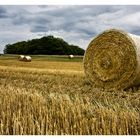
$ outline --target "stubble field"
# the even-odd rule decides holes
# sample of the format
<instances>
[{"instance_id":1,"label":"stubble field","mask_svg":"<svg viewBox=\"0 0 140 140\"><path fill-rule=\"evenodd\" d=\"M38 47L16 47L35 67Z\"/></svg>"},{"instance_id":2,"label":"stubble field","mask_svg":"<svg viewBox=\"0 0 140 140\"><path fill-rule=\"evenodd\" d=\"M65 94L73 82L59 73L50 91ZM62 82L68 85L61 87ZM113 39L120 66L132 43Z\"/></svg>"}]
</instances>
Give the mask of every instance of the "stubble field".
<instances>
[{"instance_id":1,"label":"stubble field","mask_svg":"<svg viewBox=\"0 0 140 140\"><path fill-rule=\"evenodd\" d=\"M22 62L17 60L17 56L8 55L6 56L0 56L0 134L3 135L132 135L136 135L140 134L140 87L132 88L125 91L106 92L91 85L86 79L84 73L82 61L82 57L78 57L73 59L69 59L64 56L33 56L32 62Z\"/></svg>"}]
</instances>

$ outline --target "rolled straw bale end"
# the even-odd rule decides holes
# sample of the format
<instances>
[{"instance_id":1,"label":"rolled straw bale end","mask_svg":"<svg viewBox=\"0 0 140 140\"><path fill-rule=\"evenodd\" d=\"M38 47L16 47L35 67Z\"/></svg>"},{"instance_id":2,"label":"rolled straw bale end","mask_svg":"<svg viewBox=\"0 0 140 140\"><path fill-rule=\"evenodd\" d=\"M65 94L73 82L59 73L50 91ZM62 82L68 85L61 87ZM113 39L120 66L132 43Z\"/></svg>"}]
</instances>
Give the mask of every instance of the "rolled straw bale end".
<instances>
[{"instance_id":1,"label":"rolled straw bale end","mask_svg":"<svg viewBox=\"0 0 140 140\"><path fill-rule=\"evenodd\" d=\"M29 56L25 56L23 59L24 62L31 62L32 58Z\"/></svg>"},{"instance_id":2,"label":"rolled straw bale end","mask_svg":"<svg viewBox=\"0 0 140 140\"><path fill-rule=\"evenodd\" d=\"M23 55L19 55L18 58L19 61L22 61L25 56Z\"/></svg>"},{"instance_id":3,"label":"rolled straw bale end","mask_svg":"<svg viewBox=\"0 0 140 140\"><path fill-rule=\"evenodd\" d=\"M134 36L124 32L124 31L114 29L108 30L107 30L100 34L95 38L91 41L85 53L84 58L84 69L86 77L91 83L96 86L107 90L118 90L127 88L131 86L140 84L140 75L140 69L139 65L140 59L139 60L137 51L140 46L138 42L139 41L140 43L140 38L139 40L137 36L134 37Z\"/></svg>"}]
</instances>

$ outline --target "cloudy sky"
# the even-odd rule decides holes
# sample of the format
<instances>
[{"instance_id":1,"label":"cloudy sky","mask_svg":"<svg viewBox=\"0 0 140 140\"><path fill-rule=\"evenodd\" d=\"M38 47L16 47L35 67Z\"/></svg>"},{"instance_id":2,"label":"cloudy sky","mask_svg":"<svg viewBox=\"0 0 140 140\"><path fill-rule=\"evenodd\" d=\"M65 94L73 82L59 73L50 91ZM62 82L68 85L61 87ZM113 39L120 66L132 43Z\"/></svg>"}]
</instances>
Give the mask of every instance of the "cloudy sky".
<instances>
[{"instance_id":1,"label":"cloudy sky","mask_svg":"<svg viewBox=\"0 0 140 140\"><path fill-rule=\"evenodd\" d=\"M52 35L63 38L65 40L70 44L78 45L83 48L86 49L88 45L92 38L101 32L107 29L111 28L115 28L122 29L133 34L140 35L140 6L110 6L105 5L105 6L101 5L95 6L97 5L81 6L65 6L67 5L59 6L44 6L46 5L38 6L26 6L22 5L18 6L10 6L0 6L0 52L3 52L4 46L9 43L14 43L18 41L28 40L34 38L40 38L45 35Z\"/></svg>"}]
</instances>

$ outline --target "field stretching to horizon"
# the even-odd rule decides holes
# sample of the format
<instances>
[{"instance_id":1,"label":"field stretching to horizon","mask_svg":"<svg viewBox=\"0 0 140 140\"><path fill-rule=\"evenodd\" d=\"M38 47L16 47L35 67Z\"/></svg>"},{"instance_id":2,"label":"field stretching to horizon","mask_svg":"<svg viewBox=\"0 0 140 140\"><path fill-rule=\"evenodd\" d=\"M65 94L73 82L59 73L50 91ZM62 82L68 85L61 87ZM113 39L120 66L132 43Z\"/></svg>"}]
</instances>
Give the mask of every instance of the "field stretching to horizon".
<instances>
[{"instance_id":1,"label":"field stretching to horizon","mask_svg":"<svg viewBox=\"0 0 140 140\"><path fill-rule=\"evenodd\" d=\"M122 91L118 91L108 92L97 88L90 84L85 77L83 66L83 57L77 57L70 59L66 56L32 56L32 62L22 62L17 60L18 55L4 55L0 57L0 126L0 134L3 135L140 135L140 87L135 87Z\"/></svg>"}]
</instances>

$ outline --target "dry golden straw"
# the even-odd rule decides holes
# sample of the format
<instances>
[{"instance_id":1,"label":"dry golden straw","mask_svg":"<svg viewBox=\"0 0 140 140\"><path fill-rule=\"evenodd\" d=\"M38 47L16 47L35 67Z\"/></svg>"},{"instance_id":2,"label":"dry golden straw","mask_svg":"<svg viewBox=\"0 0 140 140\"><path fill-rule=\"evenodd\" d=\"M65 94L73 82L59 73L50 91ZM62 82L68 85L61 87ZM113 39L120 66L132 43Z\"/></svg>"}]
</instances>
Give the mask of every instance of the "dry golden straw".
<instances>
[{"instance_id":1,"label":"dry golden straw","mask_svg":"<svg viewBox=\"0 0 140 140\"><path fill-rule=\"evenodd\" d=\"M135 35L130 34L120 30L112 29L111 30L107 30L100 34L95 38L91 41L85 53L84 60L84 68L87 79L94 85L98 87L109 90L115 90L124 89L132 86L136 86L140 84L140 37Z\"/></svg>"}]
</instances>

